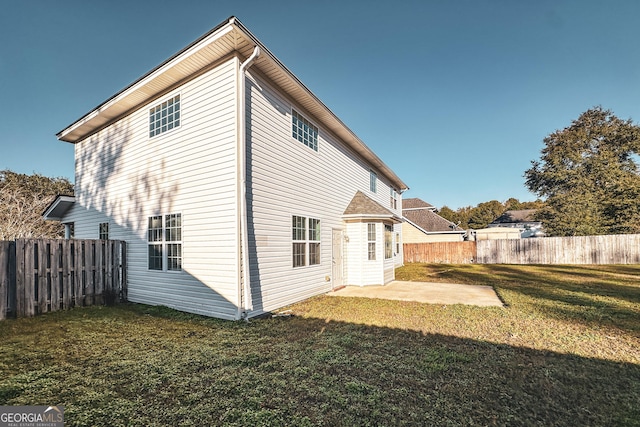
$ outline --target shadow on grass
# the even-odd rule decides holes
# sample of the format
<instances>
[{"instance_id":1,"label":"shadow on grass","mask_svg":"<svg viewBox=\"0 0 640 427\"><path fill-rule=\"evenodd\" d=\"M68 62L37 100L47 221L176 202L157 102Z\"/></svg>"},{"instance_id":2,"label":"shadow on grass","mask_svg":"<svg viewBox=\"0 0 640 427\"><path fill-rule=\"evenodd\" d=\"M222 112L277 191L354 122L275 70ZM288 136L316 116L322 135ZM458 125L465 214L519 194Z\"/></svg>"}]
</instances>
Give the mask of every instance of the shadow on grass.
<instances>
[{"instance_id":1,"label":"shadow on grass","mask_svg":"<svg viewBox=\"0 0 640 427\"><path fill-rule=\"evenodd\" d=\"M640 366L433 334L301 317L259 319L248 323L232 323L151 307L132 305L111 308L93 307L0 323L0 338L4 342L0 356L0 405L57 403L65 406L66 425L244 425L320 425L343 426L385 425L601 425L634 426L640 418Z\"/></svg>"}]
</instances>

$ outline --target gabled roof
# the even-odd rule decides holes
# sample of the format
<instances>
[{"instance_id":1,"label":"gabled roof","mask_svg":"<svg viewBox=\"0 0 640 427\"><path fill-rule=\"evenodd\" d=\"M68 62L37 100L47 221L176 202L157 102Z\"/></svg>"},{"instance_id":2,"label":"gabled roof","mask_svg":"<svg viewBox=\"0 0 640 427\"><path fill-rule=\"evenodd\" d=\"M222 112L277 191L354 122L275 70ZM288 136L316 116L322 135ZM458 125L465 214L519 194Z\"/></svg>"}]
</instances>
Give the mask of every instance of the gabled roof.
<instances>
[{"instance_id":1,"label":"gabled roof","mask_svg":"<svg viewBox=\"0 0 640 427\"><path fill-rule=\"evenodd\" d=\"M403 199L402 204L402 206L403 210L408 209L416 209L425 208L434 210L435 208L434 206L418 198L406 198L408 199Z\"/></svg>"},{"instance_id":2,"label":"gabled roof","mask_svg":"<svg viewBox=\"0 0 640 427\"><path fill-rule=\"evenodd\" d=\"M234 16L228 19L112 97L58 133L58 140L76 143L97 132L127 114L208 70L222 59L237 55L243 60L250 56L256 45L262 52L252 66L277 85L325 127L336 135L390 181L392 185L403 191L409 188L398 176L288 69Z\"/></svg>"},{"instance_id":3,"label":"gabled roof","mask_svg":"<svg viewBox=\"0 0 640 427\"><path fill-rule=\"evenodd\" d=\"M408 210L403 210L403 216L411 223L416 225L424 231L429 233L440 232L457 232L464 233L465 230L428 209L412 209Z\"/></svg>"},{"instance_id":4,"label":"gabled roof","mask_svg":"<svg viewBox=\"0 0 640 427\"><path fill-rule=\"evenodd\" d=\"M343 214L343 219L388 219L396 222L400 222L400 219L394 213L366 195L362 191L358 190L347 207Z\"/></svg>"},{"instance_id":5,"label":"gabled roof","mask_svg":"<svg viewBox=\"0 0 640 427\"><path fill-rule=\"evenodd\" d=\"M526 210L510 210L506 211L499 217L494 220L491 224L517 223L528 222L538 222L535 218L535 214L537 211L537 209L528 209Z\"/></svg>"}]
</instances>

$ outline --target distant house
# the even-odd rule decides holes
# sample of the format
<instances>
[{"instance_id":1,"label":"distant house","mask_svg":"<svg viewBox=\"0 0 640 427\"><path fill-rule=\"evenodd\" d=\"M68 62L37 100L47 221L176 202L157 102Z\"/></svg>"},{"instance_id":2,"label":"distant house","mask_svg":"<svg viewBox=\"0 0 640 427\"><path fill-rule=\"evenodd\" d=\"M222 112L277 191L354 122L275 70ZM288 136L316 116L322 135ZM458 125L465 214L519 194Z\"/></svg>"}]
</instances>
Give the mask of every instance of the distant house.
<instances>
[{"instance_id":1,"label":"distant house","mask_svg":"<svg viewBox=\"0 0 640 427\"><path fill-rule=\"evenodd\" d=\"M528 209L526 210L509 210L505 212L499 217L490 223L487 227L492 228L498 227L505 228L515 228L519 230L522 238L535 237L541 237L545 235L540 221L535 220L536 209Z\"/></svg>"},{"instance_id":2,"label":"distant house","mask_svg":"<svg viewBox=\"0 0 640 427\"><path fill-rule=\"evenodd\" d=\"M404 221L402 229L402 239L403 243L420 243L460 241L464 240L465 230L435 213L436 208L432 205L418 198L404 199L402 213Z\"/></svg>"},{"instance_id":3,"label":"distant house","mask_svg":"<svg viewBox=\"0 0 640 427\"><path fill-rule=\"evenodd\" d=\"M75 146L75 197L60 197L45 211L45 218L60 221L80 239L115 239L127 241L128 297L131 302L168 306L179 310L228 319L250 318L344 285L381 285L394 279L394 267L401 264L402 193L408 186L291 72L235 17L230 18L58 133L58 138Z\"/></svg>"}]
</instances>

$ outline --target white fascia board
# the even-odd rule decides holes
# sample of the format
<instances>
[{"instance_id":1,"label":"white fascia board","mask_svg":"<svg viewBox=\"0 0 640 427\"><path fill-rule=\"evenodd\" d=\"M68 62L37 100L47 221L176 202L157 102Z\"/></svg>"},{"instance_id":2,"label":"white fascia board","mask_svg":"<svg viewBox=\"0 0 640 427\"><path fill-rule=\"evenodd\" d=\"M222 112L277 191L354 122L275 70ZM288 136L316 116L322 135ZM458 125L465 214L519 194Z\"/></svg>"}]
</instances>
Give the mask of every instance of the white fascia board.
<instances>
[{"instance_id":1,"label":"white fascia board","mask_svg":"<svg viewBox=\"0 0 640 427\"><path fill-rule=\"evenodd\" d=\"M178 63L185 60L210 44L234 30L234 26L227 21L227 24L215 31L184 51L179 53L144 76L100 105L77 121L57 134L58 140L64 140L65 136L88 121L94 118L104 111L108 109L167 71Z\"/></svg>"},{"instance_id":2,"label":"white fascia board","mask_svg":"<svg viewBox=\"0 0 640 427\"><path fill-rule=\"evenodd\" d=\"M349 214L344 216L343 214L342 219L346 221L351 220L376 220L380 221L389 220L395 223L401 223L402 219L394 215L389 215L367 214Z\"/></svg>"}]
</instances>

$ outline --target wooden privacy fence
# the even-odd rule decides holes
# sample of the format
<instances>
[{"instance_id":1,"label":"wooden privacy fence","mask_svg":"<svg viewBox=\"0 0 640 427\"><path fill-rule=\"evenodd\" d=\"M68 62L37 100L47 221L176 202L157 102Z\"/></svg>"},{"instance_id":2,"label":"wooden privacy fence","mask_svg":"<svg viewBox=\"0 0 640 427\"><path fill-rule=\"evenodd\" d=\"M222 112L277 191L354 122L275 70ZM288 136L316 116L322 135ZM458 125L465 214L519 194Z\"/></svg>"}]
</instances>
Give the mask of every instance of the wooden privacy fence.
<instances>
[{"instance_id":1,"label":"wooden privacy fence","mask_svg":"<svg viewBox=\"0 0 640 427\"><path fill-rule=\"evenodd\" d=\"M441 263L460 264L470 263L491 264L640 264L640 235L602 235L594 236L558 237L488 240L476 241L403 244L405 262Z\"/></svg>"},{"instance_id":2,"label":"wooden privacy fence","mask_svg":"<svg viewBox=\"0 0 640 427\"><path fill-rule=\"evenodd\" d=\"M557 237L477 241L477 262L485 264L636 264L640 263L640 235L601 235L593 236Z\"/></svg>"},{"instance_id":3,"label":"wooden privacy fence","mask_svg":"<svg viewBox=\"0 0 640 427\"><path fill-rule=\"evenodd\" d=\"M126 300L127 295L126 278L126 245L125 241L99 240L20 239L13 242L0 241L0 319L6 318L8 312L20 317L27 316L79 306L112 303L119 299Z\"/></svg>"},{"instance_id":4,"label":"wooden privacy fence","mask_svg":"<svg viewBox=\"0 0 640 427\"><path fill-rule=\"evenodd\" d=\"M404 261L410 263L419 262L430 263L465 264L475 262L476 256L476 241L461 241L459 242L441 242L427 243L403 244L404 256Z\"/></svg>"}]
</instances>

